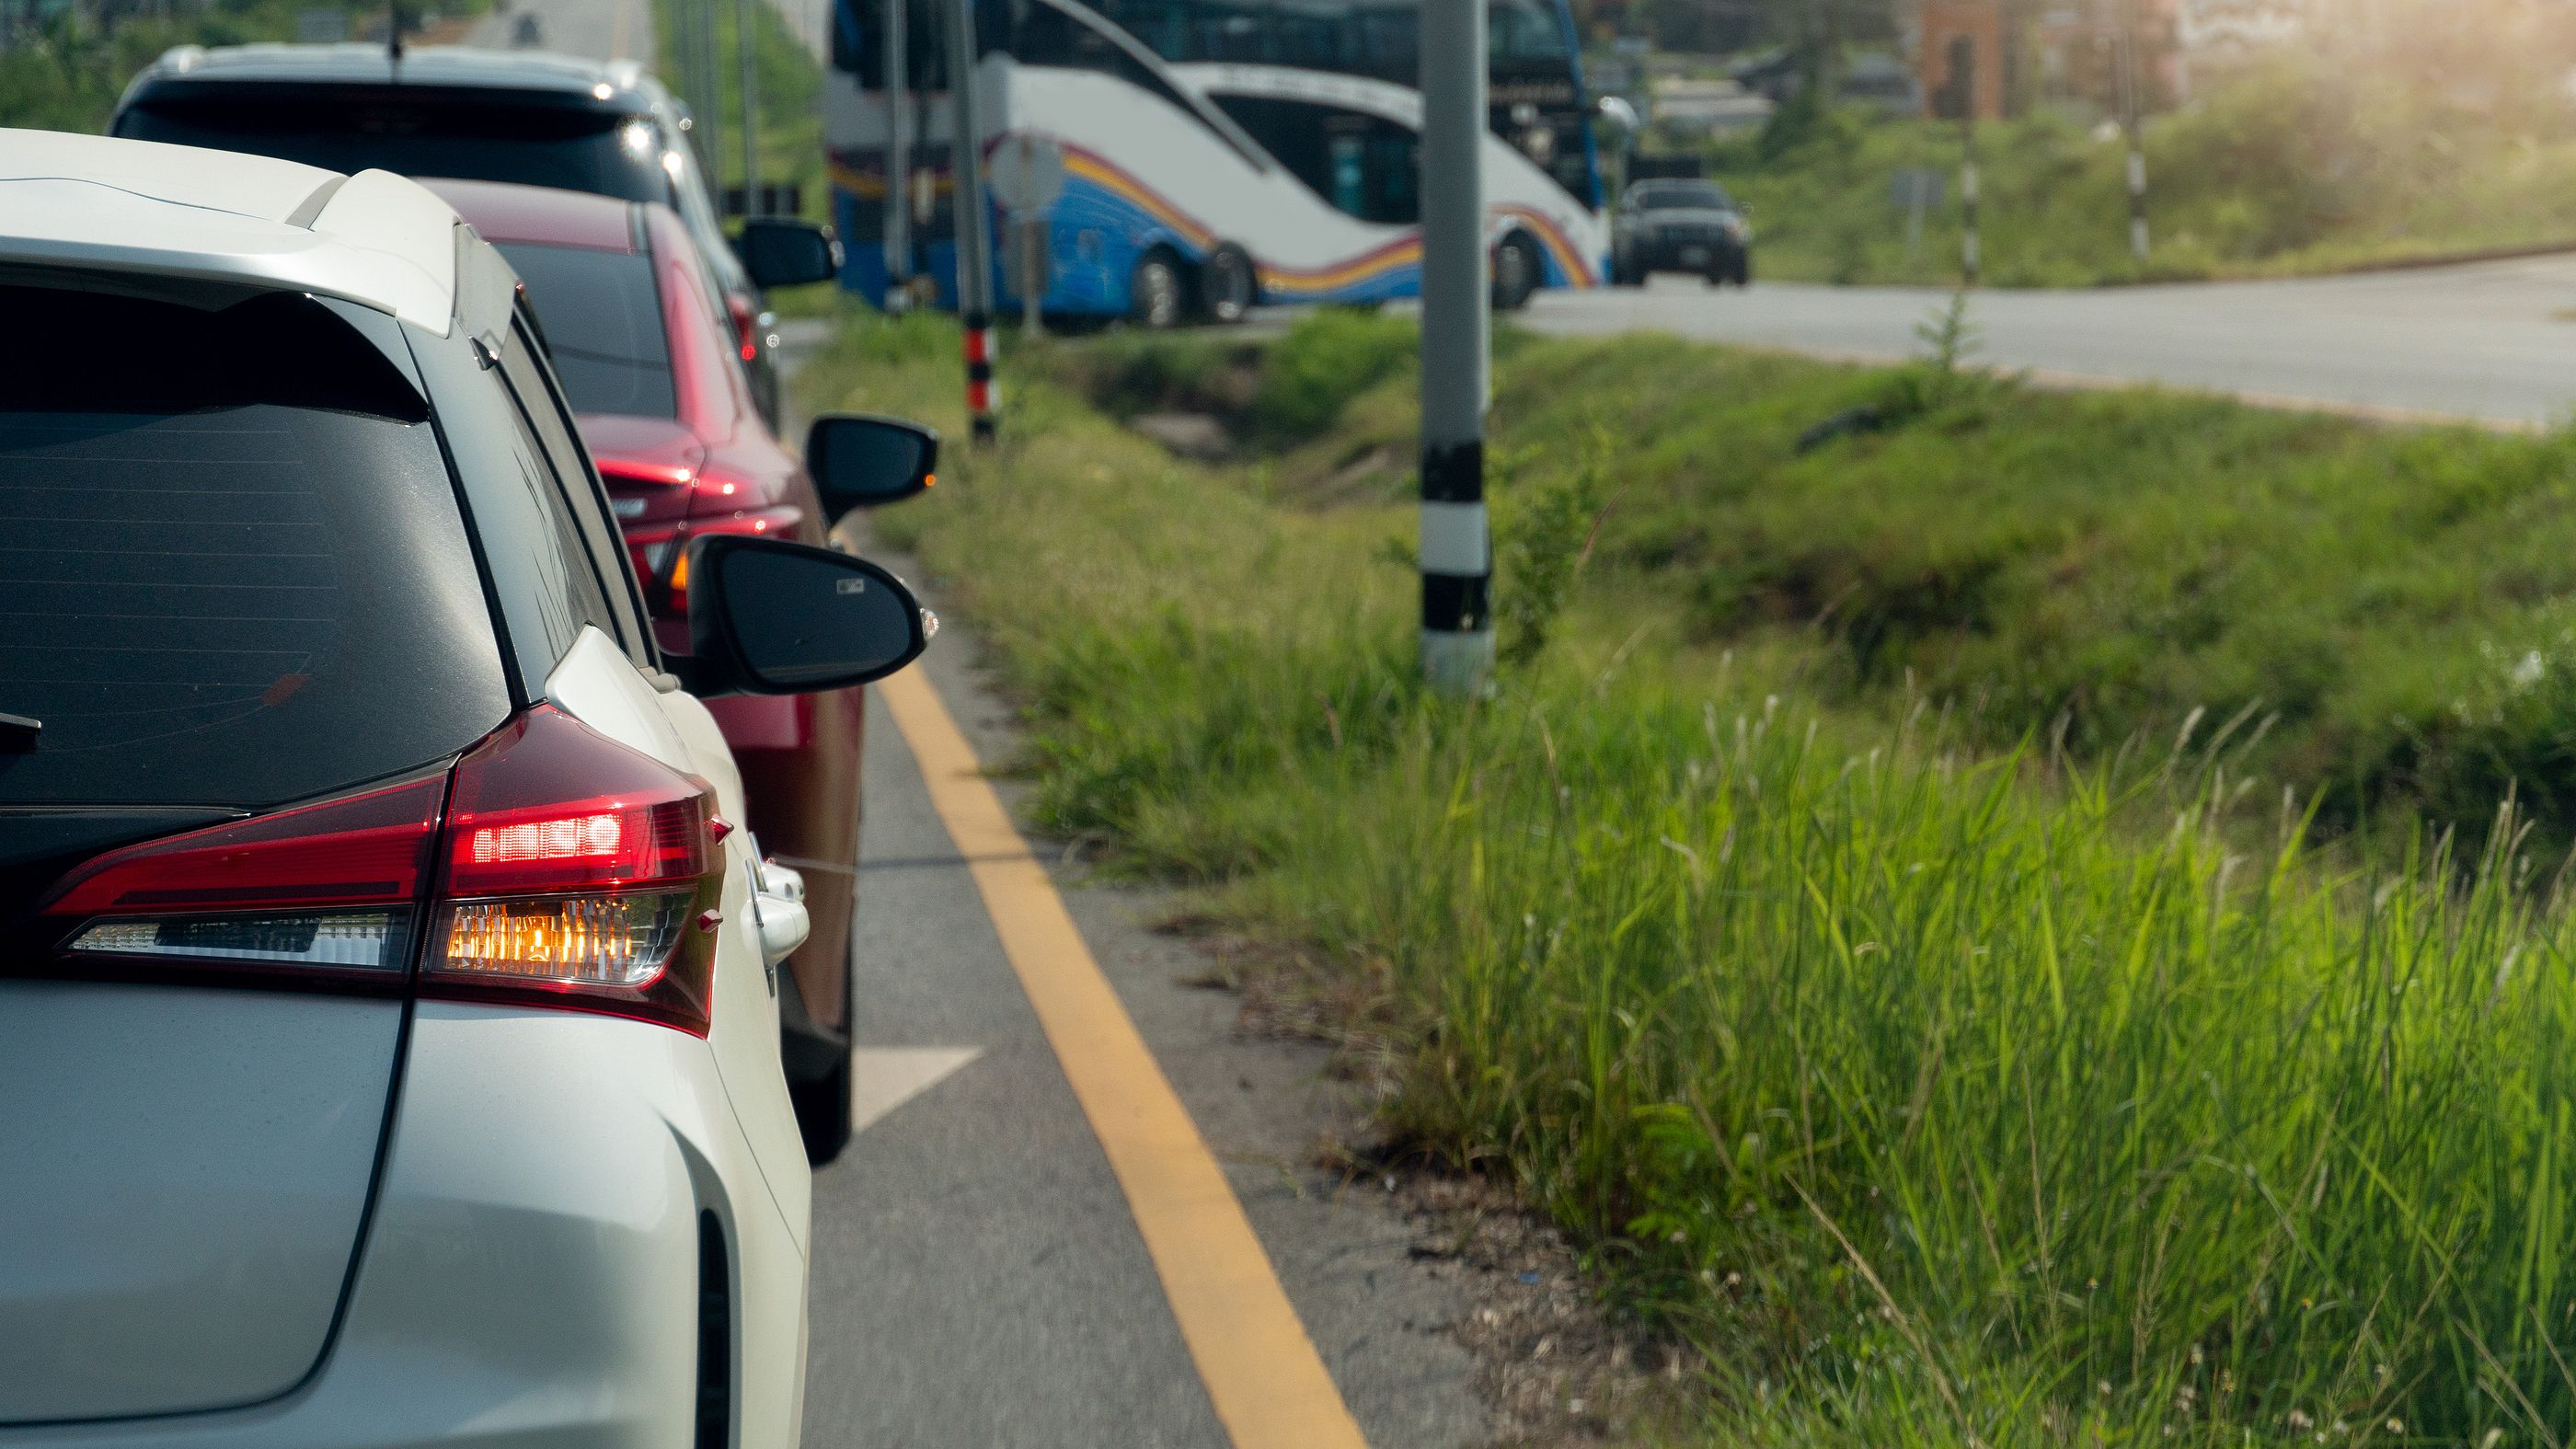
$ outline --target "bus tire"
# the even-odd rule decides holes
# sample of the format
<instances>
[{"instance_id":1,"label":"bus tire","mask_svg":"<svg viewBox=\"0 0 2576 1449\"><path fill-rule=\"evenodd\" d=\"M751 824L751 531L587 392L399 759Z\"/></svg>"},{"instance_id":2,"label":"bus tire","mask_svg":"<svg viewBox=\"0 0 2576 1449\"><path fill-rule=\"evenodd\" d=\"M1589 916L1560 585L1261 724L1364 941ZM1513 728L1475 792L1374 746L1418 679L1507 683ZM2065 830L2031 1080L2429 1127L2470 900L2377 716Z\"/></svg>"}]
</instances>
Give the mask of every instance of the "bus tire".
<instances>
[{"instance_id":1,"label":"bus tire","mask_svg":"<svg viewBox=\"0 0 2576 1449\"><path fill-rule=\"evenodd\" d=\"M1240 322L1258 302L1258 287L1253 262L1242 249L1230 243L1218 245L1201 266L1198 281L1199 311L1210 320L1224 325Z\"/></svg>"},{"instance_id":2,"label":"bus tire","mask_svg":"<svg viewBox=\"0 0 2576 1449\"><path fill-rule=\"evenodd\" d=\"M1498 245L1494 253L1492 305L1498 311L1514 311L1523 307L1538 288L1543 276L1537 250L1525 234L1513 232Z\"/></svg>"},{"instance_id":3,"label":"bus tire","mask_svg":"<svg viewBox=\"0 0 2576 1449\"><path fill-rule=\"evenodd\" d=\"M1166 249L1158 247L1146 253L1137 263L1130 277L1129 318L1137 325L1154 330L1164 330L1176 326L1183 320L1186 310L1186 294L1181 266L1177 258Z\"/></svg>"}]
</instances>

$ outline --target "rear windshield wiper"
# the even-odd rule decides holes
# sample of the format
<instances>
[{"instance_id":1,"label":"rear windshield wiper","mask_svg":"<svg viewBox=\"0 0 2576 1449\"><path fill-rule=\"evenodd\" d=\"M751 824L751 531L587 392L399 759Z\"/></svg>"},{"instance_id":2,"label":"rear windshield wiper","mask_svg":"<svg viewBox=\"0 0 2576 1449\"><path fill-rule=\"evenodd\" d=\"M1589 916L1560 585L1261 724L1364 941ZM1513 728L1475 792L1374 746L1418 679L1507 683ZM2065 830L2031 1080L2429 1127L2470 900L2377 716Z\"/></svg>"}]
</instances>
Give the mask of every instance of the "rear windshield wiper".
<instances>
[{"instance_id":1,"label":"rear windshield wiper","mask_svg":"<svg viewBox=\"0 0 2576 1449\"><path fill-rule=\"evenodd\" d=\"M35 748L42 726L40 720L0 711L0 750L15 752L29 752Z\"/></svg>"}]
</instances>

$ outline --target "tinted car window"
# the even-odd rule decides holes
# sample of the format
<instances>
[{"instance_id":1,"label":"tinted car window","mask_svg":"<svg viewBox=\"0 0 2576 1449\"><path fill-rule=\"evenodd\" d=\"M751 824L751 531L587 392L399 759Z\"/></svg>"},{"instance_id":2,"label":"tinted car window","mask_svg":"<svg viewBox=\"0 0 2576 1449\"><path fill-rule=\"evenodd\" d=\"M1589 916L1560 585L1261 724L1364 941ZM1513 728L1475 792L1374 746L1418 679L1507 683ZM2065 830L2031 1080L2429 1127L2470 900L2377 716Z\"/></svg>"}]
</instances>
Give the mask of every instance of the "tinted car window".
<instances>
[{"instance_id":1,"label":"tinted car window","mask_svg":"<svg viewBox=\"0 0 2576 1449\"><path fill-rule=\"evenodd\" d=\"M504 373L557 481L557 527L566 534L568 551L579 549L588 565L576 571L591 581L601 608L600 626L621 644L641 669L658 668L629 557L616 534L611 507L556 388L550 384L537 349L523 328L514 326L504 357ZM588 590L576 590L585 601L594 595Z\"/></svg>"},{"instance_id":2,"label":"tinted car window","mask_svg":"<svg viewBox=\"0 0 2576 1449\"><path fill-rule=\"evenodd\" d=\"M553 105L513 104L504 96L456 87L422 88L411 96L325 87L269 88L241 82L208 84L195 94L149 97L118 118L114 132L120 136L270 155L347 173L376 167L406 175L509 182L582 191L640 201L671 201L674 187L663 165L659 130L646 118Z\"/></svg>"},{"instance_id":3,"label":"tinted car window","mask_svg":"<svg viewBox=\"0 0 2576 1449\"><path fill-rule=\"evenodd\" d=\"M544 331L547 347L570 404L576 412L676 417L676 396L664 324L650 260L647 256L524 243L497 245L528 288L528 301Z\"/></svg>"},{"instance_id":4,"label":"tinted car window","mask_svg":"<svg viewBox=\"0 0 2576 1449\"><path fill-rule=\"evenodd\" d=\"M464 491L474 533L480 542L523 691L535 695L587 623L612 628L577 535L570 529L539 446L509 392L478 356L479 348L460 329L448 339L413 333L414 352L438 402L439 425Z\"/></svg>"},{"instance_id":5,"label":"tinted car window","mask_svg":"<svg viewBox=\"0 0 2576 1449\"><path fill-rule=\"evenodd\" d=\"M0 755L0 804L267 806L386 775L466 748L507 716L509 694L469 540L426 408L408 378L321 302L273 294L214 311L97 294L0 287L0 313L46 346L0 350L0 709L42 721L36 749Z\"/></svg>"}]
</instances>

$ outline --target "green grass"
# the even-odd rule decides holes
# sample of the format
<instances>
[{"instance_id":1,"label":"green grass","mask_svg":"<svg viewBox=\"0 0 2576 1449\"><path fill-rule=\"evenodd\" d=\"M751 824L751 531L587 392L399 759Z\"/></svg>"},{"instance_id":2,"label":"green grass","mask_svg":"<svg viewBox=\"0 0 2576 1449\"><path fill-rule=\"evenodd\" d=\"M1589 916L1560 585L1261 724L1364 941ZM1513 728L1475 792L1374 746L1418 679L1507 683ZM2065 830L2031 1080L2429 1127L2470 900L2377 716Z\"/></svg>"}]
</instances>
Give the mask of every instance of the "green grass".
<instances>
[{"instance_id":1,"label":"green grass","mask_svg":"<svg viewBox=\"0 0 2576 1449\"><path fill-rule=\"evenodd\" d=\"M1705 649L1765 650L1794 659L1800 689L1892 720L1920 694L1953 711L1962 736L1990 749L2036 735L2098 760L2139 739L2170 740L2191 716L2262 733L2239 763L2320 802L2336 831L2392 815L2480 834L2509 788L2553 849L2576 839L2576 437L2501 436L2464 428L2405 430L2154 391L2059 394L1918 369L1865 371L1649 337L1552 341L1505 333L1499 351L1491 457L1507 481L1598 472L1607 509L1593 545L1594 590L1618 590L1636 622ZM1268 460L1271 487L1304 500L1405 498L1413 473L1409 323L1325 313L1257 359L1220 341L1111 338L1066 357L1066 376L1115 413L1178 405L1223 413L1246 439L1304 438ZM1893 424L1799 451L1800 434L1817 421L1863 405L1891 413Z\"/></svg>"},{"instance_id":2,"label":"green grass","mask_svg":"<svg viewBox=\"0 0 2576 1449\"><path fill-rule=\"evenodd\" d=\"M1010 449L946 467L937 493L879 522L942 577L1028 702L1039 824L1108 842L1114 864L1196 884L1228 919L1305 948L1397 1070L1388 1122L1422 1149L1510 1181L1576 1232L1613 1303L1701 1342L1715 1366L1697 1439L1713 1445L2470 1443L2561 1444L2576 1413L2576 1382L2560 1359L2576 1307L2565 1215L2576 1194L2576 989L2566 917L2506 850L2456 862L2438 844L2319 858L2275 791L2243 789L2229 749L2129 749L2090 763L2036 743L1994 751L1965 716L1848 697L1817 671L1814 642L1749 629L1730 658L1673 625L1687 615L1629 561L1581 575L1548 642L1474 706L1443 707L1415 687L1409 508L1369 488L1314 491L1333 459L1297 455L1215 470L1174 461L1034 371L1096 378L1094 353L1008 355ZM1601 420L1630 466L1718 476L1716 491L1661 499L1673 517L1824 484L1824 465L1785 462L1777 433L1880 379L1648 344L1634 363L1522 341L1503 370L1497 415L1512 436L1578 377L1636 408ZM2350 452L2470 449L2471 438L2400 439L2162 399L2040 400L2005 394L1971 436L1997 466L2050 419L2132 424L2174 408L2281 467L2300 440ZM947 323L854 321L805 380L810 398L958 422ZM1542 554L1569 478L1523 438L1496 498L1507 559ZM1387 385L1339 399L1327 451L1368 443L1396 396ZM1686 397L1719 431L1624 446ZM1627 481L1623 551L1651 535L1650 478ZM1929 448L1957 425L1939 414L1886 448ZM1807 526L1861 495L1824 496ZM2464 479L2512 460L2456 461Z\"/></svg>"},{"instance_id":3,"label":"green grass","mask_svg":"<svg viewBox=\"0 0 2576 1449\"><path fill-rule=\"evenodd\" d=\"M2509 96L2488 111L2464 111L2441 85L2407 83L2321 57L2288 56L2174 113L2153 118L2146 130L2153 254L2144 268L2129 253L2125 141L2096 139L2075 122L2052 114L1980 126L1982 279L1998 286L2057 286L2212 277L2302 274L2530 245L2576 244L2576 139L2561 105ZM1961 263L1957 125L1834 117L1786 149L1752 140L1712 148L1713 173L1753 209L1758 267L1768 278L1851 283L1952 283ZM1909 249L1906 216L1893 202L1893 177L1899 168L1928 168L1945 176L1944 204L1930 213L1919 243Z\"/></svg>"}]
</instances>

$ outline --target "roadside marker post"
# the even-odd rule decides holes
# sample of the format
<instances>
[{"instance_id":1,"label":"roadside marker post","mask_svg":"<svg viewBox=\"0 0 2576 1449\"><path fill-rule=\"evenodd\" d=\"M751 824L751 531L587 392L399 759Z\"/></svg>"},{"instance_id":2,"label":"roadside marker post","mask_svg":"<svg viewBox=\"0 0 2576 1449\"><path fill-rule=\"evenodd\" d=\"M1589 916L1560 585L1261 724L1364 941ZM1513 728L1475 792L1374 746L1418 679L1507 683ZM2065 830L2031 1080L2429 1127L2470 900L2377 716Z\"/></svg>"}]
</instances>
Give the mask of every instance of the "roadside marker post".
<instances>
[{"instance_id":1,"label":"roadside marker post","mask_svg":"<svg viewBox=\"0 0 2576 1449\"><path fill-rule=\"evenodd\" d=\"M2143 268L2150 258L2150 239L2146 206L2147 171L2143 142L2143 110L2136 50L2136 17L2132 6L2115 38L2119 103L2128 145L2127 184L2130 206L2130 244L2134 260Z\"/></svg>"},{"instance_id":2,"label":"roadside marker post","mask_svg":"<svg viewBox=\"0 0 2576 1449\"><path fill-rule=\"evenodd\" d=\"M888 103L888 133L885 159L884 244L887 281L882 307L890 313L909 309L912 270L910 132L914 105L908 88L909 22L910 0L887 0L887 51L884 80Z\"/></svg>"},{"instance_id":3,"label":"roadside marker post","mask_svg":"<svg viewBox=\"0 0 2576 1449\"><path fill-rule=\"evenodd\" d=\"M947 12L949 82L952 102L956 280L967 380L967 401L973 442L990 445L996 437L993 379L992 274L987 226L989 210L982 172L981 139L974 86L976 52L972 0L953 0Z\"/></svg>"},{"instance_id":4,"label":"roadside marker post","mask_svg":"<svg viewBox=\"0 0 2576 1449\"><path fill-rule=\"evenodd\" d=\"M1481 148L1487 128L1487 32L1485 0L1423 0L1420 11L1422 282L1420 394L1422 431L1420 564L1422 587L1421 659L1426 681L1435 691L1453 698L1472 697L1488 681L1496 658L1491 606L1492 547L1483 490L1483 440L1489 381L1490 285L1481 180Z\"/></svg>"},{"instance_id":5,"label":"roadside marker post","mask_svg":"<svg viewBox=\"0 0 2576 1449\"><path fill-rule=\"evenodd\" d=\"M1979 282L1981 261L1978 211L1979 197L1979 171L1975 145L1975 121L1973 115L1961 120L1962 151L1962 267L1964 286L1975 287Z\"/></svg>"},{"instance_id":6,"label":"roadside marker post","mask_svg":"<svg viewBox=\"0 0 2576 1449\"><path fill-rule=\"evenodd\" d=\"M1064 152L1057 141L1022 131L1008 144L995 147L988 182L994 198L1011 216L1011 241L1005 260L1013 291L1021 298L1024 333L1033 337L1042 333L1042 301L1051 285L1051 228L1047 211L1061 197L1067 177Z\"/></svg>"}]
</instances>

